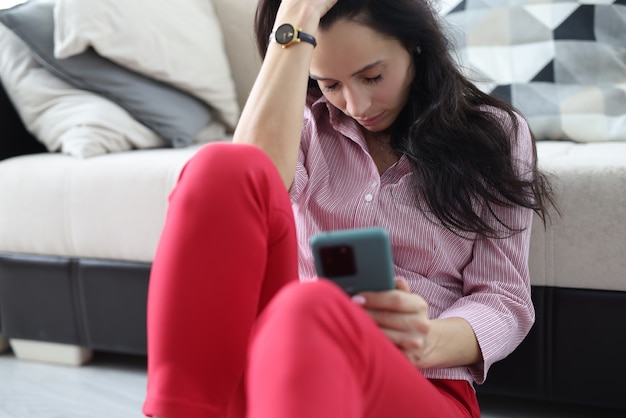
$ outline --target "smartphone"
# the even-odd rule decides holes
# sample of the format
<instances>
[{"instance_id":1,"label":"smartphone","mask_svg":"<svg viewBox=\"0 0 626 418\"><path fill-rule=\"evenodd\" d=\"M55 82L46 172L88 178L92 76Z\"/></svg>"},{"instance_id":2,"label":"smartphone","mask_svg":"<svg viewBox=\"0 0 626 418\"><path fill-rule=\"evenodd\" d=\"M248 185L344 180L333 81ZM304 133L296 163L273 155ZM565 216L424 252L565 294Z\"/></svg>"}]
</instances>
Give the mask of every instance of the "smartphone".
<instances>
[{"instance_id":1,"label":"smartphone","mask_svg":"<svg viewBox=\"0 0 626 418\"><path fill-rule=\"evenodd\" d=\"M395 276L393 266L392 252L388 232L383 228L358 228L319 233L310 238L310 244L312 249L316 271L318 276L332 281L339 285L348 295L353 295L362 291L371 291L390 290L395 288Z\"/></svg>"}]
</instances>

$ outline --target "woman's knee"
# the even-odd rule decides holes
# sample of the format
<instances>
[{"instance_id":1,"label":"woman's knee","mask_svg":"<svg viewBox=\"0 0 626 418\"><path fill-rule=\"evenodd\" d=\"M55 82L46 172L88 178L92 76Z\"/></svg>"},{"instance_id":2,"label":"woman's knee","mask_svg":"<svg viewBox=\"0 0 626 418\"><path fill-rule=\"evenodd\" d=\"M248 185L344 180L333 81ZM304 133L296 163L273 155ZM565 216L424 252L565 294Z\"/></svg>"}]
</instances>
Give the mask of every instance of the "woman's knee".
<instances>
[{"instance_id":1,"label":"woman's knee","mask_svg":"<svg viewBox=\"0 0 626 418\"><path fill-rule=\"evenodd\" d=\"M326 311L328 307L349 300L346 294L335 284L327 280L322 279L317 281L302 283L294 283L282 289L276 296L272 302L276 310L286 314L292 314L300 317L314 313L317 311Z\"/></svg>"},{"instance_id":2,"label":"woman's knee","mask_svg":"<svg viewBox=\"0 0 626 418\"><path fill-rule=\"evenodd\" d=\"M221 182L239 182L242 176L258 170L266 170L272 166L272 162L262 150L255 146L243 144L236 144L228 142L215 142L204 146L188 161L180 175L180 181L189 177L202 179L205 182L215 179Z\"/></svg>"},{"instance_id":3,"label":"woman's knee","mask_svg":"<svg viewBox=\"0 0 626 418\"><path fill-rule=\"evenodd\" d=\"M255 190L252 195L261 197L270 195L269 191L278 186L284 194L284 187L279 175L272 162L263 151L256 147L249 145L220 142L205 145L187 162L180 175L175 189L170 197L184 202L186 206L202 208L218 203L223 205L229 202L237 201L238 192L243 199L251 190Z\"/></svg>"},{"instance_id":4,"label":"woman's knee","mask_svg":"<svg viewBox=\"0 0 626 418\"><path fill-rule=\"evenodd\" d=\"M282 353L296 363L301 358L311 363L310 350L314 349L317 353L340 353L350 359L350 363L362 361L362 345L366 338L364 328L375 329L375 325L369 324L372 320L361 307L353 303L347 294L335 284L326 280L320 280L315 282L290 284L284 287L275 297L259 319L250 352L252 362L262 361L274 353Z\"/></svg>"}]
</instances>

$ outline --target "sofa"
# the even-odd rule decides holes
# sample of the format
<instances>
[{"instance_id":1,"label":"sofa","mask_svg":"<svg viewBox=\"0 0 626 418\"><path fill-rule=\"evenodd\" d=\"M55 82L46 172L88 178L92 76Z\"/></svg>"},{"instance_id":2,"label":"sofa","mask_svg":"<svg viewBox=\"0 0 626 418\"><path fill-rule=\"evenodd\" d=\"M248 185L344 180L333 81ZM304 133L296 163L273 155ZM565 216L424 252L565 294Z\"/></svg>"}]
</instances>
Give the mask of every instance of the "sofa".
<instances>
[{"instance_id":1,"label":"sofa","mask_svg":"<svg viewBox=\"0 0 626 418\"><path fill-rule=\"evenodd\" d=\"M166 213L169 195L185 162L208 140L229 140L238 110L242 107L259 67L252 29L255 0L226 0L171 2L149 0L153 11L161 11L176 22L172 7L199 7L213 17L219 46L212 59L224 53L230 82L216 81L220 89L232 82L231 95L236 103L224 106L228 94L201 96L193 85L144 67L99 47L98 33L81 42L71 42L56 33L65 12L81 9L79 0L58 0L54 5L54 49L63 44L68 57L87 51L144 77L162 82L175 103L193 104L193 99L209 105L210 115L197 116L197 133L170 135L157 125L143 136L116 136L113 142L85 131L92 124L79 122L54 136L31 108L33 100L24 100L7 72L0 61L2 142L18 144L1 155L0 170L0 351L9 345L19 359L78 365L88 362L94 350L146 356L145 311L150 268ZM542 33L550 38L552 61L544 56L547 43L513 37L515 30L547 22L535 0L474 9L471 2L444 0L437 6L458 47L460 64L477 74L487 89L519 107L536 134L539 166L551 177L561 214L555 212L546 226L535 218L530 249L530 268L536 324L518 349L491 369L486 383L477 387L478 393L626 409L622 377L626 372L626 235L626 75L625 48L602 30L602 16L626 15L623 5L589 4L580 11L575 1L567 11L561 7L547 16L560 22ZM561 55L560 41L583 42L582 37L561 29L570 16L579 30L585 24L600 35L583 41L616 49L621 78L585 80L576 67L562 69L574 63ZM126 100L72 78L61 59L35 51L27 30L16 44L28 58L28 68L56 76L53 87L73 90L71 95L53 101L55 105L77 95L90 102L105 98L107 109ZM131 104L115 114L141 133L152 121ZM496 55L501 62L490 64L502 70L502 59L524 63L526 73L498 75L487 64ZM184 67L201 66L208 57L197 55L184 58ZM8 23L0 10L0 29L17 33L15 20ZM619 38L626 29L623 17L621 23L611 20ZM101 0L98 4L121 8L122 0ZM542 53L529 52L528 42L542 45ZM528 61L539 56L544 60L529 71ZM122 114L143 120L141 126L132 125ZM216 123L221 127L207 136L205 128ZM64 109L64 123L77 111ZM569 98L582 93L582 100L573 104ZM566 101L560 88L572 92ZM65 34L74 36L81 31L68 29ZM194 98L175 96L181 90ZM500 37L497 30L505 30L510 36ZM170 36L188 44L189 38ZM167 27L159 27L159 33L168 34ZM120 26L104 34L127 29ZM89 20L78 13L81 24Z\"/></svg>"}]
</instances>

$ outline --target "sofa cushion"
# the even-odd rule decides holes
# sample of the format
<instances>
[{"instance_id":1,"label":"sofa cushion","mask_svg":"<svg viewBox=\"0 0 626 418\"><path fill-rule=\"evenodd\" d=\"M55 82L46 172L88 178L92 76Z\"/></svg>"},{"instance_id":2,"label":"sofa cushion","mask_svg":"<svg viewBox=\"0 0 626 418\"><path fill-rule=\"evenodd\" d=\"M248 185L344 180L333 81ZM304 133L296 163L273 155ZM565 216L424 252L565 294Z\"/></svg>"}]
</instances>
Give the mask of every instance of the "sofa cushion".
<instances>
[{"instance_id":1,"label":"sofa cushion","mask_svg":"<svg viewBox=\"0 0 626 418\"><path fill-rule=\"evenodd\" d=\"M585 143L581 144L563 141L541 141L537 143L539 167L553 177L553 185L562 215L553 214L551 222L545 230L540 220L535 218L531 237L530 258L531 281L533 285L569 288L626 291L624 246L626 234L626 142Z\"/></svg>"},{"instance_id":2,"label":"sofa cushion","mask_svg":"<svg viewBox=\"0 0 626 418\"><path fill-rule=\"evenodd\" d=\"M146 262L152 261L165 219L169 193L175 185L182 167L197 150L199 145L175 149L167 148L108 154L88 159L77 159L66 155L46 153L15 157L0 163L0 188L4 196L0 201L0 252Z\"/></svg>"},{"instance_id":3,"label":"sofa cushion","mask_svg":"<svg viewBox=\"0 0 626 418\"><path fill-rule=\"evenodd\" d=\"M100 56L91 48L82 53L61 60L54 58L54 42L53 2L32 0L22 5L8 10L0 11L0 21L13 30L30 48L38 62L54 74L75 87L98 93L120 105L134 117L176 147L186 146L195 141L197 134L211 122L211 112L207 105L198 99L169 85L143 76L116 64Z\"/></svg>"},{"instance_id":4,"label":"sofa cushion","mask_svg":"<svg viewBox=\"0 0 626 418\"><path fill-rule=\"evenodd\" d=\"M50 151L59 151L77 157L89 157L94 155L140 148L162 147L166 145L165 141L131 116L120 106L96 94L73 87L53 75L39 64L33 57L29 48L9 29L0 22L0 78L6 91L25 126ZM4 141L18 141L18 137L12 138L6 137Z\"/></svg>"},{"instance_id":5,"label":"sofa cushion","mask_svg":"<svg viewBox=\"0 0 626 418\"><path fill-rule=\"evenodd\" d=\"M227 58L224 50L221 29L211 1L201 0L182 0L178 1L162 0L99 0L95 2L76 0L57 0L55 11L55 57L62 59L81 53L92 46L100 55L132 70L173 85L196 96L217 110L223 121L234 128L239 112L235 88Z\"/></svg>"},{"instance_id":6,"label":"sofa cushion","mask_svg":"<svg viewBox=\"0 0 626 418\"><path fill-rule=\"evenodd\" d=\"M622 1L592 0L581 3L577 0L513 0L498 2L476 2L457 0L444 0L442 12L446 17L451 35L458 49L458 57L468 74L485 91L510 102L524 114L538 139L570 140L584 142L626 140L626 14L626 4Z\"/></svg>"}]
</instances>

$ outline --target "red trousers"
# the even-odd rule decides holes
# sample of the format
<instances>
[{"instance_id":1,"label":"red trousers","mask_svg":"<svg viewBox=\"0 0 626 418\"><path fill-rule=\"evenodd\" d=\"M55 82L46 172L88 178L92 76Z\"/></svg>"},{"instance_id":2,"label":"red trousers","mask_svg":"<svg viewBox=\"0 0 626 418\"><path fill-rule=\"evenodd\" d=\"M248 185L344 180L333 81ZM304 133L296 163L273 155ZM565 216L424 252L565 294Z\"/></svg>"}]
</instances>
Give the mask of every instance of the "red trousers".
<instances>
[{"instance_id":1,"label":"red trousers","mask_svg":"<svg viewBox=\"0 0 626 418\"><path fill-rule=\"evenodd\" d=\"M297 281L297 245L293 215L288 194L276 169L264 153L253 146L217 143L206 146L187 164L171 197L167 218L151 273L148 306L148 390L143 410L146 415L158 415L172 418L218 417L319 418L384 417L476 417L480 415L474 391L466 381L427 380L387 338L361 307L355 304L338 287L326 280L303 284Z\"/></svg>"}]
</instances>

